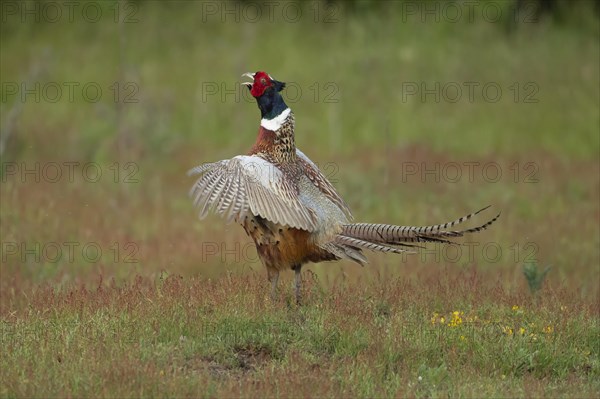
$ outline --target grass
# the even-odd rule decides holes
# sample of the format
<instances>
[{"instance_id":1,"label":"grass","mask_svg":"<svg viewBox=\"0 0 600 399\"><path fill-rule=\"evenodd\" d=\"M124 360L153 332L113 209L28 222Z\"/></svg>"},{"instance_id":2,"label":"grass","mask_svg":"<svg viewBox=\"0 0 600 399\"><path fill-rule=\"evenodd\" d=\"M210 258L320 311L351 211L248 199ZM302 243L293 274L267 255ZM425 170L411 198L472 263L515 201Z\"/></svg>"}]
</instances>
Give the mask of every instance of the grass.
<instances>
[{"instance_id":1,"label":"grass","mask_svg":"<svg viewBox=\"0 0 600 399\"><path fill-rule=\"evenodd\" d=\"M3 323L3 331L9 355L3 357L4 388L22 397L34 395L38 390L27 379L43 383L49 395L160 396L175 392L181 396L214 394L230 396L255 396L263 393L294 392L298 395L419 396L483 394L489 396L520 396L547 392L574 395L584 387L592 395L597 389L598 311L567 292L549 289L544 300L536 303L526 296L507 293L499 286L488 287L473 273L453 276L438 275L439 281L412 283L400 279L364 286L334 287L326 294L320 293L316 281L308 279L309 302L302 309L273 303L265 296L266 284L261 276L252 275L219 281L183 280L174 276L156 283L140 278L128 285L57 293L50 286L36 291L29 301L40 310ZM467 383L472 374L487 376ZM82 377L65 380L64 374ZM566 380L578 385L563 385Z\"/></svg>"},{"instance_id":2,"label":"grass","mask_svg":"<svg viewBox=\"0 0 600 399\"><path fill-rule=\"evenodd\" d=\"M599 76L598 18L575 8L571 19L520 25L510 32L504 23L423 23L404 16L393 3L362 8L360 14L340 7L337 23L314 23L308 8L298 22L239 23L204 17L201 2L173 5L139 1L133 8L137 22L118 26L108 17L95 24L84 22L35 23L12 17L2 24L0 69L3 83L97 83L104 91L98 102L85 101L80 90L55 102L3 93L0 109L3 136L10 115L17 108L17 122L2 158L0 224L2 251L0 290L0 397L276 396L371 396L464 397L600 396L600 279ZM215 216L199 222L186 193L192 182L184 173L192 166L246 152L254 140L258 115L254 104L233 91L241 73L262 69L291 84L285 94L297 117L297 145L326 172L360 221L426 224L444 221L491 203L503 214L493 228L456 247L432 247L418 255L402 257L369 254L370 264L364 268L343 262L308 265L304 273L304 307L292 302L291 273L283 274L279 301L270 302L265 272L249 239L237 225L225 225ZM410 88L435 85L465 88L465 82L499 85L504 95L493 103L476 90L472 103L464 93L459 101L405 93ZM534 296L522 271L525 264L537 265L539 273L551 268ZM136 103L114 102L113 82L134 83ZM103 172L96 182L85 173L95 170ZM70 178L66 162L78 162ZM52 163L62 172L53 182ZM533 87L535 103L524 102ZM104 4L105 16L110 16L111 3ZM216 84L218 94L205 92Z\"/></svg>"},{"instance_id":3,"label":"grass","mask_svg":"<svg viewBox=\"0 0 600 399\"><path fill-rule=\"evenodd\" d=\"M501 284L485 282L474 272L437 274L417 283L401 279L346 286L340 282L324 293L312 273L307 276L305 291L308 302L301 308L271 301L266 294L268 287L262 275L230 276L217 281L195 278L185 280L177 276L151 281L141 277L126 285L100 284L96 287L57 290L47 285L27 294L27 303L20 294L3 298L3 307L14 309L26 304L32 309L7 314L1 326L4 346L2 396L37 396L41 386L47 396L241 396L284 395L291 392L298 396L485 396L594 395L598 390L598 338L600 331L597 307L565 289L548 287L539 301L521 293L507 293Z\"/></svg>"}]
</instances>

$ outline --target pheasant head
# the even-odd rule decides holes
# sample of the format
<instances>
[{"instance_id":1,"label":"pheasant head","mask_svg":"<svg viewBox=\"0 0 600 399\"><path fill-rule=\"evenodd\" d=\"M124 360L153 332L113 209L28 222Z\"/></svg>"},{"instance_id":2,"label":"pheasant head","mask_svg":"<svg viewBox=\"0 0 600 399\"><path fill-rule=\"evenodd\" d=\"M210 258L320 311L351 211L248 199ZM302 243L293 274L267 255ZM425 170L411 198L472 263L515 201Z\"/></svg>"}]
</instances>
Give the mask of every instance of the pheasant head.
<instances>
[{"instance_id":1,"label":"pheasant head","mask_svg":"<svg viewBox=\"0 0 600 399\"><path fill-rule=\"evenodd\" d=\"M296 157L296 153L294 133L294 118L290 108L286 105L280 92L284 89L285 83L273 79L270 75L265 72L260 71L255 73L246 73L241 76L251 78L253 82L247 82L241 83L249 88L251 94L256 100L261 113L261 120L259 132L256 142L251 151L254 154L263 154L273 160L278 162L295 161Z\"/></svg>"},{"instance_id":2,"label":"pheasant head","mask_svg":"<svg viewBox=\"0 0 600 399\"><path fill-rule=\"evenodd\" d=\"M280 93L285 87L285 83L273 79L270 75L265 72L260 71L255 73L246 73L241 76L251 77L252 82L247 82L241 83L249 88L251 94L256 100L263 119L271 120L282 114L288 107L285 103Z\"/></svg>"}]
</instances>

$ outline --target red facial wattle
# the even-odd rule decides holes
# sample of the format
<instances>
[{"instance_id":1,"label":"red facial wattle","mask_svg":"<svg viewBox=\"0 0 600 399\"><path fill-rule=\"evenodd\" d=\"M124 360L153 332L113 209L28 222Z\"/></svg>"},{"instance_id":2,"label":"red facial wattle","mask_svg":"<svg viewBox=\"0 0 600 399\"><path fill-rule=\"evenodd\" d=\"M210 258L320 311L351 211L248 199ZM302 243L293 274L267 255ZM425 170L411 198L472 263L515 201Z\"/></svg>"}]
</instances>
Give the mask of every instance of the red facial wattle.
<instances>
[{"instance_id":1,"label":"red facial wattle","mask_svg":"<svg viewBox=\"0 0 600 399\"><path fill-rule=\"evenodd\" d=\"M252 96L256 98L261 96L267 88L271 86L272 82L270 76L265 72L260 71L256 73L254 77L254 82L250 91Z\"/></svg>"}]
</instances>

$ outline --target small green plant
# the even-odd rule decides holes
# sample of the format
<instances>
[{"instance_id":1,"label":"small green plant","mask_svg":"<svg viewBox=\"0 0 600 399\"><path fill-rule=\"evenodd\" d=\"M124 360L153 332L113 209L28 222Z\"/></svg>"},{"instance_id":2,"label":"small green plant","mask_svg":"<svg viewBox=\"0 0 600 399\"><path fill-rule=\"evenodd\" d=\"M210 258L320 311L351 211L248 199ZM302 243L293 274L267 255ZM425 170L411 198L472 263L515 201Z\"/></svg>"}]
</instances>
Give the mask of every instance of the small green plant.
<instances>
[{"instance_id":1,"label":"small green plant","mask_svg":"<svg viewBox=\"0 0 600 399\"><path fill-rule=\"evenodd\" d=\"M417 397L434 397L439 395L444 392L449 390L451 381L449 372L446 364L443 363L436 367L431 367L422 363L418 370L418 375L417 379L419 384L417 390Z\"/></svg>"},{"instance_id":2,"label":"small green plant","mask_svg":"<svg viewBox=\"0 0 600 399\"><path fill-rule=\"evenodd\" d=\"M537 263L531 262L527 263L523 266L523 273L526 279L531 293L535 295L539 291L546 276L550 270L551 266L546 267L543 272L539 270Z\"/></svg>"}]
</instances>

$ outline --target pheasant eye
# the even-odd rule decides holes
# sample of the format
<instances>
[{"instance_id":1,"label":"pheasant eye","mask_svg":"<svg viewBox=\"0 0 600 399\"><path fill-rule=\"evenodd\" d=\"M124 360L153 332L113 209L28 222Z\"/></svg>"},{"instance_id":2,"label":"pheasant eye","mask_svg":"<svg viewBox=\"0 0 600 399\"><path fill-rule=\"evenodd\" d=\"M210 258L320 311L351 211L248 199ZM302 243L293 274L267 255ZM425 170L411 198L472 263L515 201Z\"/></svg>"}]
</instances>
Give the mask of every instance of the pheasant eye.
<instances>
[{"instance_id":1,"label":"pheasant eye","mask_svg":"<svg viewBox=\"0 0 600 399\"><path fill-rule=\"evenodd\" d=\"M266 79L265 78L261 78L260 82L262 83L260 84L264 84L262 85L266 84Z\"/></svg>"}]
</instances>

